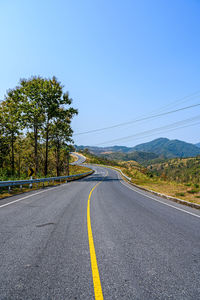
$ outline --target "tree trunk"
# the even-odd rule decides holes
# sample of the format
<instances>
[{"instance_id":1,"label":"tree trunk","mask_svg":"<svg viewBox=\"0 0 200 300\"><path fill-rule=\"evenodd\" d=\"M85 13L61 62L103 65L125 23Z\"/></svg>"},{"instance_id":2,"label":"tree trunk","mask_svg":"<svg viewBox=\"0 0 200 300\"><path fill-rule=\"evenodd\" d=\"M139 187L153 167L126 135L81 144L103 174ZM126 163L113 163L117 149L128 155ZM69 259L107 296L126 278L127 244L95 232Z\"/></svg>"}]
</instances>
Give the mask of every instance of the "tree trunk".
<instances>
[{"instance_id":1,"label":"tree trunk","mask_svg":"<svg viewBox=\"0 0 200 300\"><path fill-rule=\"evenodd\" d=\"M20 179L21 173L21 156L19 153L18 162L18 176Z\"/></svg>"},{"instance_id":2,"label":"tree trunk","mask_svg":"<svg viewBox=\"0 0 200 300\"><path fill-rule=\"evenodd\" d=\"M15 169L14 162L14 137L12 133L11 138L11 162L12 176L14 176L14 172L15 170L14 167Z\"/></svg>"},{"instance_id":3,"label":"tree trunk","mask_svg":"<svg viewBox=\"0 0 200 300\"><path fill-rule=\"evenodd\" d=\"M5 155L5 151L6 147L5 148L5 143L2 137L0 137L0 168L3 168L3 163Z\"/></svg>"},{"instance_id":4,"label":"tree trunk","mask_svg":"<svg viewBox=\"0 0 200 300\"><path fill-rule=\"evenodd\" d=\"M60 146L58 143L57 149L56 153L57 151L57 155L56 158L57 156L56 162L57 176L60 176Z\"/></svg>"},{"instance_id":5,"label":"tree trunk","mask_svg":"<svg viewBox=\"0 0 200 300\"><path fill-rule=\"evenodd\" d=\"M69 176L69 152L67 152L67 176Z\"/></svg>"},{"instance_id":6,"label":"tree trunk","mask_svg":"<svg viewBox=\"0 0 200 300\"><path fill-rule=\"evenodd\" d=\"M38 170L38 128L36 125L34 128L34 149L35 165L35 174L37 174Z\"/></svg>"},{"instance_id":7,"label":"tree trunk","mask_svg":"<svg viewBox=\"0 0 200 300\"><path fill-rule=\"evenodd\" d=\"M45 160L45 164L44 175L47 176L48 172L48 149L49 135L49 125L47 122L46 133L46 147Z\"/></svg>"}]
</instances>

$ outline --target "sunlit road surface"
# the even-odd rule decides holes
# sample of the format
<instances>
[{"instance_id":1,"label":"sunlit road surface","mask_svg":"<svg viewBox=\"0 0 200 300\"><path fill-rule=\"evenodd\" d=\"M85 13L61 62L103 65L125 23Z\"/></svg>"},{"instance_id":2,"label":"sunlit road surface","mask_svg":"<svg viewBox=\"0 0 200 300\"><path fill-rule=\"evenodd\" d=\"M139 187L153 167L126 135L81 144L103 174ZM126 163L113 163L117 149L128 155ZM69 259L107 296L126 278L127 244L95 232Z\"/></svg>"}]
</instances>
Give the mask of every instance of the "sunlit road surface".
<instances>
[{"instance_id":1,"label":"sunlit road surface","mask_svg":"<svg viewBox=\"0 0 200 300\"><path fill-rule=\"evenodd\" d=\"M84 299L148 299L200 299L200 212L138 190L122 180L116 171L106 168L93 166L95 173L89 177L48 189L31 192L6 199L0 201L0 299Z\"/></svg>"}]
</instances>

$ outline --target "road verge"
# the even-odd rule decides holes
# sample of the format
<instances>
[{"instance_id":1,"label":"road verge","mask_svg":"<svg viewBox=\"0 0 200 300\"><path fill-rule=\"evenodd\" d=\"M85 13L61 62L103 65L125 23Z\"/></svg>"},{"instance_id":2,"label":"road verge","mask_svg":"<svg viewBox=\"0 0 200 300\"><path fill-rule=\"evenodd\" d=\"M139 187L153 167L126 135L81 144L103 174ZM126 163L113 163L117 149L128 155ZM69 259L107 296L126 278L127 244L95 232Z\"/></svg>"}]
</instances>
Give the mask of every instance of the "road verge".
<instances>
[{"instance_id":1,"label":"road verge","mask_svg":"<svg viewBox=\"0 0 200 300\"><path fill-rule=\"evenodd\" d=\"M177 203L191 207L196 209L200 209L200 205L198 204L183 200L179 198L174 197L164 194L151 190L135 184L131 181L131 178L127 176L119 169L115 167L103 165L95 164L98 166L100 166L108 168L113 169L120 173L120 174L125 180L126 181L133 186L137 188L153 194L160 197L170 200Z\"/></svg>"}]
</instances>

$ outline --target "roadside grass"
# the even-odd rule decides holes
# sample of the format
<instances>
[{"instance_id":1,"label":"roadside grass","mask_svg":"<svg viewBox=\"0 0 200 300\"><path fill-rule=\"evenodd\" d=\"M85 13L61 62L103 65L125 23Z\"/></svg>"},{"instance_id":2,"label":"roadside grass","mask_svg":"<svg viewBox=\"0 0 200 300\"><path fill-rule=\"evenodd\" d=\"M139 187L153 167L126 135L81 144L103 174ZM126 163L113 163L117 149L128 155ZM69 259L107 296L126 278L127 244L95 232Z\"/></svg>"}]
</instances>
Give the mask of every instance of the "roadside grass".
<instances>
[{"instance_id":1,"label":"roadside grass","mask_svg":"<svg viewBox=\"0 0 200 300\"><path fill-rule=\"evenodd\" d=\"M124 174L130 177L131 177L131 182L135 184L143 187L169 196L176 197L180 198L180 199L195 203L200 204L200 188L195 188L197 189L192 188L193 184L189 185L191 186L186 186L185 184L174 182L176 181L171 181L165 180L157 176L150 177L147 175L142 173L140 170L132 168L133 169L121 167L120 168Z\"/></svg>"},{"instance_id":2,"label":"roadside grass","mask_svg":"<svg viewBox=\"0 0 200 300\"><path fill-rule=\"evenodd\" d=\"M67 181L65 180L51 182L37 183L33 183L32 188L29 188L29 185L23 185L22 189L19 189L21 188L17 186L15 187L14 185L10 191L8 191L8 187L4 187L0 189L0 199L20 194L31 191L36 190L47 187L59 185ZM70 165L69 168L69 175L74 175L84 173L91 171L89 168L81 166L76 166ZM74 159L70 160L70 162L72 162L76 160L74 156ZM63 176L65 176L65 174L60 175ZM48 176L51 177L53 176ZM70 181L72 180L67 180Z\"/></svg>"},{"instance_id":3,"label":"roadside grass","mask_svg":"<svg viewBox=\"0 0 200 300\"><path fill-rule=\"evenodd\" d=\"M111 165L121 170L124 174L131 178L132 183L147 189L173 197L179 198L183 200L195 203L200 204L200 188L198 184L190 182L186 183L178 183L175 181L170 181L165 177L153 175L149 170L143 167L137 163L133 161L127 161L129 162L121 161L117 161L117 163ZM91 155L84 154L87 158L86 163L93 163L94 160L98 164L107 165L102 159L98 160L96 156L95 159L91 159Z\"/></svg>"},{"instance_id":4,"label":"roadside grass","mask_svg":"<svg viewBox=\"0 0 200 300\"><path fill-rule=\"evenodd\" d=\"M76 161L77 161L77 157L75 155L71 154L70 153L70 158L69 162L72 163Z\"/></svg>"},{"instance_id":5,"label":"roadside grass","mask_svg":"<svg viewBox=\"0 0 200 300\"><path fill-rule=\"evenodd\" d=\"M70 165L69 168L69 174L72 175L84 173L91 171L91 169L87 167L83 166L74 165Z\"/></svg>"}]
</instances>

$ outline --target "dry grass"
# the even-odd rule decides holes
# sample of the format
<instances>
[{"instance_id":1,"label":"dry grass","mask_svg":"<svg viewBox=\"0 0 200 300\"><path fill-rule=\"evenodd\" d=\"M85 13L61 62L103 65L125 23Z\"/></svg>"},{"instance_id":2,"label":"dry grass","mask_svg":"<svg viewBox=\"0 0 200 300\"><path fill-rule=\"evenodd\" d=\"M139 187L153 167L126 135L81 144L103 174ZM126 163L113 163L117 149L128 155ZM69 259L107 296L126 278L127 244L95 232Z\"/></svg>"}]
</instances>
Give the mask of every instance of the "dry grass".
<instances>
[{"instance_id":1,"label":"dry grass","mask_svg":"<svg viewBox=\"0 0 200 300\"><path fill-rule=\"evenodd\" d=\"M72 175L84 173L91 171L92 170L86 167L74 165L70 165L69 170L70 175Z\"/></svg>"},{"instance_id":2,"label":"dry grass","mask_svg":"<svg viewBox=\"0 0 200 300\"><path fill-rule=\"evenodd\" d=\"M151 178L146 173L146 169L140 166L138 163L130 161L126 162L121 162L117 161L121 166L112 166L121 169L124 174L131 178L132 183L150 190L170 196L182 199L183 200L195 203L200 204L200 188L196 188L195 185L178 183L174 181L169 181L165 180L160 177L155 176ZM87 162L89 163L90 159L88 160L87 158Z\"/></svg>"},{"instance_id":3,"label":"dry grass","mask_svg":"<svg viewBox=\"0 0 200 300\"><path fill-rule=\"evenodd\" d=\"M77 157L75 155L71 154L70 155L70 163L72 163L76 161L77 161Z\"/></svg>"},{"instance_id":4,"label":"dry grass","mask_svg":"<svg viewBox=\"0 0 200 300\"><path fill-rule=\"evenodd\" d=\"M200 187L198 187L194 184L184 184L178 183L174 181L169 181L162 179L162 177L155 176L151 177L146 174L147 169L144 168L135 161L130 161L126 162L122 161L118 161L119 165L114 165L112 166L122 170L122 172L131 178L132 183L143 187L150 190L170 196L182 199L183 200L195 203L200 204ZM84 154L87 158L87 163L93 162L91 158ZM188 159L182 159L185 165ZM98 161L98 156L94 158Z\"/></svg>"},{"instance_id":5,"label":"dry grass","mask_svg":"<svg viewBox=\"0 0 200 300\"><path fill-rule=\"evenodd\" d=\"M4 188L5 189L0 190L0 199L1 199L12 196L24 193L31 191L36 190L50 186L55 186L65 182L65 181L58 181L54 182L50 182L48 185L48 182L44 182L44 186L43 183L37 183L39 184L34 183L32 186L32 188L29 188L29 185L23 185L23 187L21 190L19 186L14 187L9 191L8 192L8 187Z\"/></svg>"},{"instance_id":6,"label":"dry grass","mask_svg":"<svg viewBox=\"0 0 200 300\"><path fill-rule=\"evenodd\" d=\"M12 189L9 193L8 191L8 187L0 189L0 199L1 199L12 196L35 190L50 186L55 186L63 183L67 181L66 180L62 180L60 181L56 181L48 183L49 182L42 183L38 183L33 184L32 188L29 188L29 185L23 185L23 187L21 190L18 186L16 187L12 187ZM74 166L70 165L69 170L70 175L74 175L84 173L91 171L92 170L86 167L76 166ZM75 162L75 159L74 160Z\"/></svg>"},{"instance_id":7,"label":"dry grass","mask_svg":"<svg viewBox=\"0 0 200 300\"><path fill-rule=\"evenodd\" d=\"M150 178L145 174L142 173L142 172L135 168L127 168L121 167L122 172L131 178L132 183L154 191L157 192L170 196L182 199L187 201L192 202L199 204L200 204L200 189L195 187L191 185L181 184L175 182L163 180L161 178L157 177Z\"/></svg>"}]
</instances>

